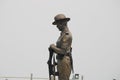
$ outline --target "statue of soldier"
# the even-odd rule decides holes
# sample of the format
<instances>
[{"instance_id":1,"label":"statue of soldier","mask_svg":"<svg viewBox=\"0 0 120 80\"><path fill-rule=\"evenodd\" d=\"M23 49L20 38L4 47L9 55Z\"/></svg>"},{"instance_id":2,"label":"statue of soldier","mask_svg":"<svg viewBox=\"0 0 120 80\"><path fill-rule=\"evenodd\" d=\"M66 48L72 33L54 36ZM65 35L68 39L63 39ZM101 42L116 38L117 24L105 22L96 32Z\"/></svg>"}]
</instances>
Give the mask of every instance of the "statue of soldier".
<instances>
[{"instance_id":1,"label":"statue of soldier","mask_svg":"<svg viewBox=\"0 0 120 80\"><path fill-rule=\"evenodd\" d=\"M55 25L56 25L56 26L59 30L60 31L61 31L60 37L58 39L56 43L56 46L55 44L51 44L49 48L53 50L53 52L57 54L57 70L59 74L58 79L59 80L69 80L69 79L71 72L72 68L72 64L70 63L72 63L71 50L72 39L72 35L68 28L67 23L70 19L71 18L67 18L64 14L60 14L56 15L54 19L56 20L51 24Z\"/></svg>"}]
</instances>

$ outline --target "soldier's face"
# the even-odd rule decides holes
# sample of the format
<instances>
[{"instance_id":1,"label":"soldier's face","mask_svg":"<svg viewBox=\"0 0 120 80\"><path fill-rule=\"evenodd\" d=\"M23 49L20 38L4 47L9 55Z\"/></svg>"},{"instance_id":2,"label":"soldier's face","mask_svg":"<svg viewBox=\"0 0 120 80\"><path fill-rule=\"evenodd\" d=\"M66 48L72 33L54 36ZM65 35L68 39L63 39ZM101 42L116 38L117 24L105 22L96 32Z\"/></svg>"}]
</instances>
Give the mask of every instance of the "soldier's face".
<instances>
[{"instance_id":1,"label":"soldier's face","mask_svg":"<svg viewBox=\"0 0 120 80\"><path fill-rule=\"evenodd\" d=\"M60 31L64 30L63 29L63 25L59 24L58 23L57 27L59 30Z\"/></svg>"},{"instance_id":2,"label":"soldier's face","mask_svg":"<svg viewBox=\"0 0 120 80\"><path fill-rule=\"evenodd\" d=\"M58 30L61 31L62 31L62 28L61 27L57 25Z\"/></svg>"},{"instance_id":3,"label":"soldier's face","mask_svg":"<svg viewBox=\"0 0 120 80\"><path fill-rule=\"evenodd\" d=\"M64 28L64 24L66 23L62 22L58 22L57 25L57 29L58 27L59 31L62 31Z\"/></svg>"}]
</instances>

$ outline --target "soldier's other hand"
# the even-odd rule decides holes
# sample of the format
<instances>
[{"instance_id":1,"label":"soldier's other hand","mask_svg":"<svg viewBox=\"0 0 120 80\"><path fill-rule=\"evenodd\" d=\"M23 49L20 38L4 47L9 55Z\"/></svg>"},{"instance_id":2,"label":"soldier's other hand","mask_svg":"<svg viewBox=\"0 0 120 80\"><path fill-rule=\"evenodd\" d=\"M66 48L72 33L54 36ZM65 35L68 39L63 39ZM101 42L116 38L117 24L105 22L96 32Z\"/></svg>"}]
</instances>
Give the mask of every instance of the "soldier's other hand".
<instances>
[{"instance_id":1,"label":"soldier's other hand","mask_svg":"<svg viewBox=\"0 0 120 80\"><path fill-rule=\"evenodd\" d=\"M51 63L49 59L47 62L47 64L49 64L50 66Z\"/></svg>"},{"instance_id":2,"label":"soldier's other hand","mask_svg":"<svg viewBox=\"0 0 120 80\"><path fill-rule=\"evenodd\" d=\"M53 52L53 49L49 47L48 50L51 52Z\"/></svg>"}]
</instances>

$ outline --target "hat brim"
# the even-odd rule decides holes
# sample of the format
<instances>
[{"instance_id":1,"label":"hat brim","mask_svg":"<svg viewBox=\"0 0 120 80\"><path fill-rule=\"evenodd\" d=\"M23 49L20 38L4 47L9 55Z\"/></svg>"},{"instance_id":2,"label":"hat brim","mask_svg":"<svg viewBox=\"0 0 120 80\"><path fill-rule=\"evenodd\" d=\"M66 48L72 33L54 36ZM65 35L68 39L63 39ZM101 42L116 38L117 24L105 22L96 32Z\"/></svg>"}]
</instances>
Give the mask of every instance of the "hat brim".
<instances>
[{"instance_id":1,"label":"hat brim","mask_svg":"<svg viewBox=\"0 0 120 80\"><path fill-rule=\"evenodd\" d=\"M71 19L69 18L64 18L66 19L62 19L54 21L52 24L55 25L60 21L69 21Z\"/></svg>"}]
</instances>

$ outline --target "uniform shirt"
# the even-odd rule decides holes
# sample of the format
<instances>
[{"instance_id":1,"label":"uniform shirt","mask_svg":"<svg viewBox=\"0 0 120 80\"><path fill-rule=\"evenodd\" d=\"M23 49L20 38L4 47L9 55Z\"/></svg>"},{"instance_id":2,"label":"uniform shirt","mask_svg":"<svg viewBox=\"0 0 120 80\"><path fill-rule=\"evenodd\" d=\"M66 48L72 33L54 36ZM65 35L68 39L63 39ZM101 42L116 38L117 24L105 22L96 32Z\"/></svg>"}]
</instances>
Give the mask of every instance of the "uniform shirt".
<instances>
[{"instance_id":1,"label":"uniform shirt","mask_svg":"<svg viewBox=\"0 0 120 80\"><path fill-rule=\"evenodd\" d=\"M70 52L72 41L72 36L71 32L67 31L68 32L62 32L56 43L56 47L55 47L52 49L56 52L54 53L61 54L65 54Z\"/></svg>"}]
</instances>

